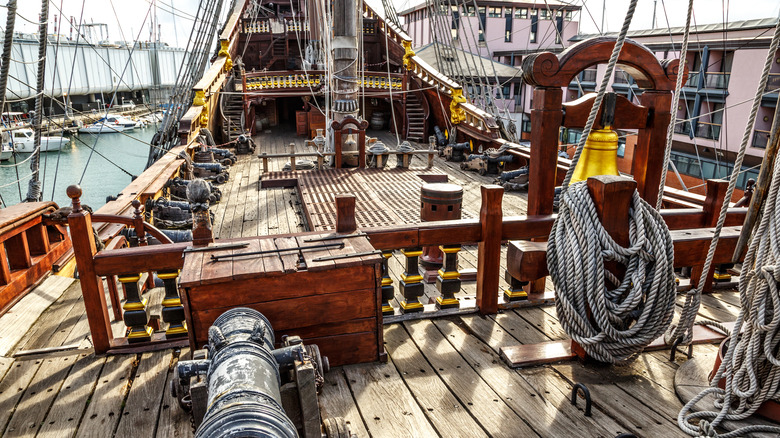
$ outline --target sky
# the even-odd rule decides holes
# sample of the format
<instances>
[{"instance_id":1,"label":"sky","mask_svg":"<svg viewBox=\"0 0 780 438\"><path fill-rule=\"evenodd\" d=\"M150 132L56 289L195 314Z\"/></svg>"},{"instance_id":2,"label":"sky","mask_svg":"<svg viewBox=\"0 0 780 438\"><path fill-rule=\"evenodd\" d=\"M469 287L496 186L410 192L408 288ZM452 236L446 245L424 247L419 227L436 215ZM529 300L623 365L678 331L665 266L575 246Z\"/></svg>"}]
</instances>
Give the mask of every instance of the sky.
<instances>
[{"instance_id":1,"label":"sky","mask_svg":"<svg viewBox=\"0 0 780 438\"><path fill-rule=\"evenodd\" d=\"M146 41L150 40L150 25L155 9L151 5L156 4L157 19L160 25L162 41L177 47L184 47L189 38L194 16L197 12L199 0L51 0L49 33L54 33L54 16L60 24L64 20L66 25L60 25L59 33L69 36L70 28L66 21L73 16L78 23L83 7L83 22L107 23L109 31L108 40L138 40ZM780 0L694 0L694 23L703 24L759 18L777 17L780 10ZM603 23L607 31L617 31L621 27L628 5L628 0L572 0L573 5L584 5L580 19L580 31L587 34L598 33L602 22L602 11L606 10ZM656 27L677 26L684 25L688 1L683 0L639 0L632 24L631 29L644 29L653 27L652 21L654 5L656 10ZM16 19L16 29L21 32L36 33L38 27L28 21L36 22L40 11L40 2L35 0L18 0L18 12L23 18ZM421 0L391 0L398 12L419 3ZM366 0L376 11L382 12L381 0ZM0 8L0 27L4 28L6 19L6 8ZM231 0L223 0L224 8L229 6ZM545 5L544 0L536 0L541 8ZM8 1L0 0L0 5L5 5Z\"/></svg>"}]
</instances>

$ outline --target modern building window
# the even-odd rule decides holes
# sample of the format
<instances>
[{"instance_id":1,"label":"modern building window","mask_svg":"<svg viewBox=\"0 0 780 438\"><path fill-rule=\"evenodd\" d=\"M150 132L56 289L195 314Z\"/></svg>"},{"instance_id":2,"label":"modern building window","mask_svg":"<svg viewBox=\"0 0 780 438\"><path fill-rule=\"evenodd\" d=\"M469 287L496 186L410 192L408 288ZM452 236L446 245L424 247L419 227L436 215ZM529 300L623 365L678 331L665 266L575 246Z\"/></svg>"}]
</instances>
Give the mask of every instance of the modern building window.
<instances>
[{"instance_id":1,"label":"modern building window","mask_svg":"<svg viewBox=\"0 0 780 438\"><path fill-rule=\"evenodd\" d=\"M458 34L460 19L460 14L457 10L453 10L452 15L451 32L451 36L454 40L458 38Z\"/></svg>"},{"instance_id":2,"label":"modern building window","mask_svg":"<svg viewBox=\"0 0 780 438\"><path fill-rule=\"evenodd\" d=\"M530 41L530 43L535 43L537 42L538 20L538 16L534 14L535 15L531 15Z\"/></svg>"},{"instance_id":3,"label":"modern building window","mask_svg":"<svg viewBox=\"0 0 780 438\"><path fill-rule=\"evenodd\" d=\"M476 15L476 10L474 6L465 6L464 9L464 15L468 17L472 17Z\"/></svg>"},{"instance_id":4,"label":"modern building window","mask_svg":"<svg viewBox=\"0 0 780 438\"><path fill-rule=\"evenodd\" d=\"M478 7L480 24L479 29L479 42L484 44L485 40L485 35L484 30L486 27L486 7Z\"/></svg>"},{"instance_id":5,"label":"modern building window","mask_svg":"<svg viewBox=\"0 0 780 438\"><path fill-rule=\"evenodd\" d=\"M505 42L511 42L512 38L512 32L513 20L511 12L506 14L505 15Z\"/></svg>"},{"instance_id":6,"label":"modern building window","mask_svg":"<svg viewBox=\"0 0 780 438\"><path fill-rule=\"evenodd\" d=\"M492 18L501 17L502 8L500 7L489 7L488 12L488 16Z\"/></svg>"},{"instance_id":7,"label":"modern building window","mask_svg":"<svg viewBox=\"0 0 780 438\"><path fill-rule=\"evenodd\" d=\"M561 44L562 40L563 24L563 17L559 16L557 16L555 20L556 20L555 44Z\"/></svg>"},{"instance_id":8,"label":"modern building window","mask_svg":"<svg viewBox=\"0 0 780 438\"><path fill-rule=\"evenodd\" d=\"M503 99L509 99L510 97L511 90L511 86L509 85L505 85L502 87Z\"/></svg>"},{"instance_id":9,"label":"modern building window","mask_svg":"<svg viewBox=\"0 0 780 438\"><path fill-rule=\"evenodd\" d=\"M566 12L565 10L564 16L565 20L570 21L572 20L572 12L571 10L567 10Z\"/></svg>"},{"instance_id":10,"label":"modern building window","mask_svg":"<svg viewBox=\"0 0 780 438\"><path fill-rule=\"evenodd\" d=\"M539 9L538 11L538 15L540 20L546 20L551 18L551 15L550 15L548 10L546 9Z\"/></svg>"},{"instance_id":11,"label":"modern building window","mask_svg":"<svg viewBox=\"0 0 780 438\"><path fill-rule=\"evenodd\" d=\"M526 8L516 8L514 14L514 18L523 19L527 19L528 17L528 9Z\"/></svg>"}]
</instances>

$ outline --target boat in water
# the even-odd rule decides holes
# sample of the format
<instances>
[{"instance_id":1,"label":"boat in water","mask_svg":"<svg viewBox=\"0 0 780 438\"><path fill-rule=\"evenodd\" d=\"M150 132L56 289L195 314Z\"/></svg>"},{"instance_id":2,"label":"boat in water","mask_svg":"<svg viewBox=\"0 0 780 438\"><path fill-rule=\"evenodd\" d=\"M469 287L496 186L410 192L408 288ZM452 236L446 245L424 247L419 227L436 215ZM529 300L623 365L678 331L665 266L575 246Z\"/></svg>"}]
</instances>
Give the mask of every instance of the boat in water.
<instances>
[{"instance_id":1,"label":"boat in water","mask_svg":"<svg viewBox=\"0 0 780 438\"><path fill-rule=\"evenodd\" d=\"M133 121L133 127L128 128L122 125L110 122L106 120L104 121L98 121L86 126L79 128L78 133L103 134L121 132L132 129L136 125Z\"/></svg>"},{"instance_id":2,"label":"boat in water","mask_svg":"<svg viewBox=\"0 0 780 438\"><path fill-rule=\"evenodd\" d=\"M131 130L139 126L139 122L130 119L122 116L116 115L109 115L98 121L100 122L109 123L118 126L122 127L126 130Z\"/></svg>"},{"instance_id":3,"label":"boat in water","mask_svg":"<svg viewBox=\"0 0 780 438\"><path fill-rule=\"evenodd\" d=\"M13 147L10 145L9 140L10 137L8 131L3 131L0 135L0 162L8 161L12 158L14 151Z\"/></svg>"},{"instance_id":4,"label":"boat in water","mask_svg":"<svg viewBox=\"0 0 780 438\"><path fill-rule=\"evenodd\" d=\"M18 153L31 153L35 150L34 135L34 131L28 127L11 130L10 142L13 146L13 150ZM62 136L41 136L40 141L40 152L55 152L66 148L70 143L70 138Z\"/></svg>"}]
</instances>

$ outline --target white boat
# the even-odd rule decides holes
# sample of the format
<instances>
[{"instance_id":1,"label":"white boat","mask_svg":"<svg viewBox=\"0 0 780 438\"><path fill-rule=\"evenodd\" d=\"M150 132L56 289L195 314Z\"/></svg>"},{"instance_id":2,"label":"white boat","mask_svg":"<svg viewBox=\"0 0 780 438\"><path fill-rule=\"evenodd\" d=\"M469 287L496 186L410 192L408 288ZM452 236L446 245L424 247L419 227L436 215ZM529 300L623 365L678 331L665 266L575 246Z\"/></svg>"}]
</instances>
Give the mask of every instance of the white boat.
<instances>
[{"instance_id":1,"label":"white boat","mask_svg":"<svg viewBox=\"0 0 780 438\"><path fill-rule=\"evenodd\" d=\"M108 122L99 121L89 125L83 127L79 129L79 133L91 133L95 134L102 133L110 133L121 132L127 129L123 126Z\"/></svg>"},{"instance_id":2,"label":"white boat","mask_svg":"<svg viewBox=\"0 0 780 438\"><path fill-rule=\"evenodd\" d=\"M0 144L0 162L2 162L10 160L13 154L13 147L8 143L9 137L8 132L3 132L1 137L2 141Z\"/></svg>"},{"instance_id":3,"label":"white boat","mask_svg":"<svg viewBox=\"0 0 780 438\"><path fill-rule=\"evenodd\" d=\"M115 125L124 127L126 131L133 129L137 126L137 122L125 117L117 115L110 115L100 120L106 122L111 123Z\"/></svg>"},{"instance_id":4,"label":"white boat","mask_svg":"<svg viewBox=\"0 0 780 438\"><path fill-rule=\"evenodd\" d=\"M18 153L32 153L34 150L34 133L32 129L27 128L12 130L12 135L11 142L13 146L13 150ZM58 151L70 143L70 139L62 136L56 137L50 137L42 136L40 150L44 152Z\"/></svg>"}]
</instances>

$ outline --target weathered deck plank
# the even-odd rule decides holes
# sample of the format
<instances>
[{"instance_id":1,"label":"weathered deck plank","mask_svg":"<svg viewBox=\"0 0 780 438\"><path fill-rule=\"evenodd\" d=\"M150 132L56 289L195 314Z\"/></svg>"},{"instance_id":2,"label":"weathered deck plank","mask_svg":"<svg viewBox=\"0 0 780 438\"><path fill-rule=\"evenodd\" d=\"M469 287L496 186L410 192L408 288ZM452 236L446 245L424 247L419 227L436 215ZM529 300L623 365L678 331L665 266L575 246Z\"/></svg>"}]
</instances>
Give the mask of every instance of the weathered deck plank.
<instances>
[{"instance_id":1,"label":"weathered deck plank","mask_svg":"<svg viewBox=\"0 0 780 438\"><path fill-rule=\"evenodd\" d=\"M99 438L112 436L119 421L127 393L130 388L130 379L135 368L136 359L135 355L110 356L106 361L97 380L97 384L91 398L91 402L83 416L77 435L78 438Z\"/></svg>"},{"instance_id":2,"label":"weathered deck plank","mask_svg":"<svg viewBox=\"0 0 780 438\"><path fill-rule=\"evenodd\" d=\"M171 350L165 350L148 353L144 353L141 357L140 362L125 404L119 424L115 432L116 436L134 436L153 437L156 429L163 395L169 367L172 359Z\"/></svg>"}]
</instances>

